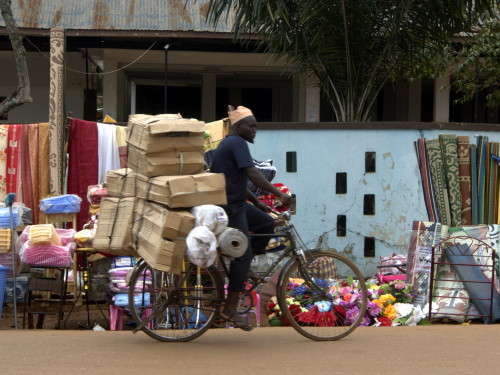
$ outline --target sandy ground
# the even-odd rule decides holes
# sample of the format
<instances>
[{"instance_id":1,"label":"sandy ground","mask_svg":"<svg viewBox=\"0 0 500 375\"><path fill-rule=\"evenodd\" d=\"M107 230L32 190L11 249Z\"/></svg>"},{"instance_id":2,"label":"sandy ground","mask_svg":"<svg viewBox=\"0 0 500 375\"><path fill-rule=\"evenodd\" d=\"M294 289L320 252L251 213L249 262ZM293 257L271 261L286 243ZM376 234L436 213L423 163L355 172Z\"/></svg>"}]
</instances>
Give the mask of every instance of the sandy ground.
<instances>
[{"instance_id":1,"label":"sandy ground","mask_svg":"<svg viewBox=\"0 0 500 375\"><path fill-rule=\"evenodd\" d=\"M134 335L129 331L110 331L100 332L84 330L5 330L0 333L0 374L17 374L208 374L313 374L416 374L471 374L498 373L498 337L500 333L500 325L477 325L441 325L410 327L362 327L346 338L333 342L317 342L308 340L289 327L275 327L257 328L250 332L234 329L212 329L196 340L186 343L161 343L140 332Z\"/></svg>"}]
</instances>

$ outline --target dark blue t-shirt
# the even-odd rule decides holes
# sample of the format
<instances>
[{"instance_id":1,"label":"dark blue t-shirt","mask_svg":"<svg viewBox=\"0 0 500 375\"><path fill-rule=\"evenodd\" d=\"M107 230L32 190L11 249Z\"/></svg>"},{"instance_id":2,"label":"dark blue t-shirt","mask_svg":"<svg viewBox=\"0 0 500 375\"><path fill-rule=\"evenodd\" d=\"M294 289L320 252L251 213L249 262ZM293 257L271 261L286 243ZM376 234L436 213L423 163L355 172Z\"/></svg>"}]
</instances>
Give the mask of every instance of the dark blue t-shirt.
<instances>
[{"instance_id":1,"label":"dark blue t-shirt","mask_svg":"<svg viewBox=\"0 0 500 375\"><path fill-rule=\"evenodd\" d=\"M228 205L242 205L246 201L247 185L248 180L243 168L253 167L254 165L246 140L239 136L233 135L229 135L220 143L215 151L214 159L211 165L210 171L214 173L224 173L226 181L226 190Z\"/></svg>"}]
</instances>

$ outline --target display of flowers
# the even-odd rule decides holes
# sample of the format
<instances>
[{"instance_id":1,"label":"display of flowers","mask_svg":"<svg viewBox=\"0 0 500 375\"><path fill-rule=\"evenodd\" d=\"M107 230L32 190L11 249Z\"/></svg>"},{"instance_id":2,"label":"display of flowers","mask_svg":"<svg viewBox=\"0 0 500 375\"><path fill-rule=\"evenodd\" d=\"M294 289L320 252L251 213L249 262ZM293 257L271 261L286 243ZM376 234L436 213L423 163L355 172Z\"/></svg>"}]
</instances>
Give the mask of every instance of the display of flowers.
<instances>
[{"instance_id":1,"label":"display of flowers","mask_svg":"<svg viewBox=\"0 0 500 375\"><path fill-rule=\"evenodd\" d=\"M303 280L297 279L290 280L287 290L287 305L295 320L302 325L331 326L348 325L355 321L358 316L362 298L358 287L359 282L350 278L342 281L322 279L315 279L315 281L322 290L328 290L327 297L320 293L314 288L310 288ZM412 305L413 297L411 290L411 286L399 280L380 285L375 280L367 282L368 292L368 300L366 312L360 325L365 326L390 326L403 325L412 326L426 323L424 311L420 307ZM267 305L267 314L270 319L280 320L280 325L290 325L283 314L274 296Z\"/></svg>"}]
</instances>

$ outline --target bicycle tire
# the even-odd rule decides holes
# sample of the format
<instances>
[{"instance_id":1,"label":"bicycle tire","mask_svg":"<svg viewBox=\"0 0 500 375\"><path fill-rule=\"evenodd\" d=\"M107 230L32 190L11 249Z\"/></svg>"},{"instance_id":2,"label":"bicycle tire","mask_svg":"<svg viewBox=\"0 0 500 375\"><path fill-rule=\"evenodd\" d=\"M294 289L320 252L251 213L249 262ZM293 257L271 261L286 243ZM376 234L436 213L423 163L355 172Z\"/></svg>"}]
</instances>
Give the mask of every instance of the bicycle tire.
<instances>
[{"instance_id":1,"label":"bicycle tire","mask_svg":"<svg viewBox=\"0 0 500 375\"><path fill-rule=\"evenodd\" d=\"M340 339L352 333L364 318L367 306L367 288L361 271L348 259L336 253L328 251L306 250L304 256L306 267L302 267L302 263L296 258L291 260L284 268L277 287L278 302L286 323L288 323L303 336L316 341L332 341ZM352 280L359 294L356 302L358 314L355 309L348 314L342 315L335 306L339 301L334 295L337 287L344 287ZM329 307L323 304L322 312L314 303L320 301L332 303ZM296 280L290 285L290 279L303 279L303 284ZM295 304L299 301L300 305Z\"/></svg>"},{"instance_id":2,"label":"bicycle tire","mask_svg":"<svg viewBox=\"0 0 500 375\"><path fill-rule=\"evenodd\" d=\"M186 263L185 271L178 275L156 270L143 261L136 266L130 278L129 285L129 307L132 317L138 326L147 321L149 316L154 317L148 324L143 326L142 330L151 337L157 340L165 342L183 342L192 340L200 336L209 329L219 313L220 305L224 298L223 284L217 269L213 267L201 270L190 263ZM149 293L149 304L148 302L146 293ZM201 280L201 286L197 285Z\"/></svg>"}]
</instances>

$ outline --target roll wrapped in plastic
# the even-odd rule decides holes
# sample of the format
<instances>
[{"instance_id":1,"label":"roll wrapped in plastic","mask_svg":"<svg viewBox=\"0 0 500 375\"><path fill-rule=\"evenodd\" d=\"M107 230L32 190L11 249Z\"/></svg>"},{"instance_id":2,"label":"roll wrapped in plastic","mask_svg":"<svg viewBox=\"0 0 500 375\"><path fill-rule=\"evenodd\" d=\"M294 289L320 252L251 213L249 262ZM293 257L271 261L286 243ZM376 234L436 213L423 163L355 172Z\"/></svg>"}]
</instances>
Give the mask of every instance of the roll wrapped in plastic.
<instances>
[{"instance_id":1,"label":"roll wrapped in plastic","mask_svg":"<svg viewBox=\"0 0 500 375\"><path fill-rule=\"evenodd\" d=\"M229 257L236 258L240 257L244 254L247 249L248 245L248 238L244 233L237 229L228 227L221 233L217 236L218 246L222 254Z\"/></svg>"}]
</instances>

